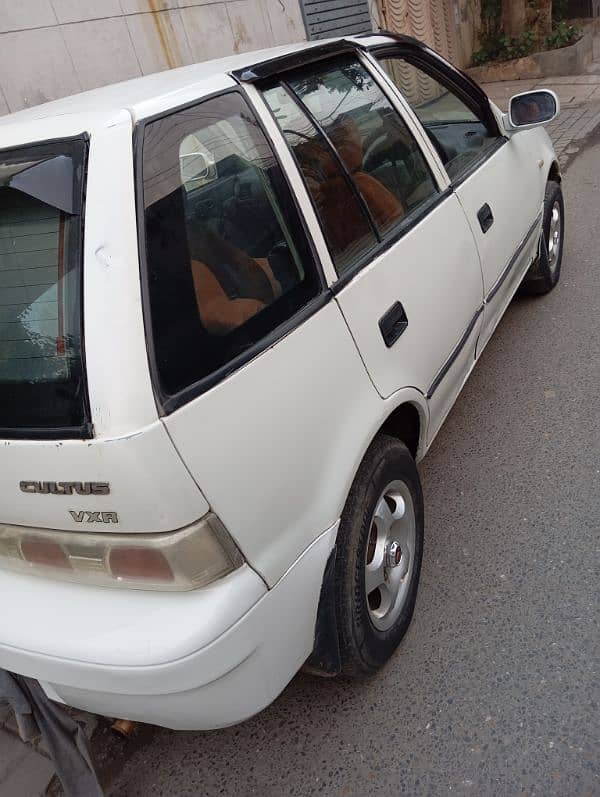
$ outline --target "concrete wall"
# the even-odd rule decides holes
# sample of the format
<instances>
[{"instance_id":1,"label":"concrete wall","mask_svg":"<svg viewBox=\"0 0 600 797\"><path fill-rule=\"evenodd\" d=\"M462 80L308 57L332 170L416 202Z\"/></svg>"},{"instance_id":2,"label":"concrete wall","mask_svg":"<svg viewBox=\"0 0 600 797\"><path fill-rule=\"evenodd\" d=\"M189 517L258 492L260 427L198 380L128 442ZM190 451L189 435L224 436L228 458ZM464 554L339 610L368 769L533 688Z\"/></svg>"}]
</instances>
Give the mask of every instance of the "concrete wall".
<instances>
[{"instance_id":1,"label":"concrete wall","mask_svg":"<svg viewBox=\"0 0 600 797\"><path fill-rule=\"evenodd\" d=\"M467 70L468 74L479 83L484 83L539 78L554 76L582 75L593 59L593 35L592 30L588 29L579 41L572 45L558 49L539 52L521 58L474 67Z\"/></svg>"},{"instance_id":2,"label":"concrete wall","mask_svg":"<svg viewBox=\"0 0 600 797\"><path fill-rule=\"evenodd\" d=\"M0 115L80 91L158 71L229 54L307 39L298 0L108 0L0 0Z\"/></svg>"}]
</instances>

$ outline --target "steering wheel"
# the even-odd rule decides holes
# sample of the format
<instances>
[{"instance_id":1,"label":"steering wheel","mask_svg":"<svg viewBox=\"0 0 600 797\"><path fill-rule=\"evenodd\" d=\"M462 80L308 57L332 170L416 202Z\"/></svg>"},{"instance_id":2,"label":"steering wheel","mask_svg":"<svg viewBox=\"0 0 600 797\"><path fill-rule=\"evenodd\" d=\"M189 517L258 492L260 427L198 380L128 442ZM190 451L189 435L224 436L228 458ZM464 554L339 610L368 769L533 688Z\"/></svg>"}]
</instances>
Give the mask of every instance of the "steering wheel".
<instances>
[{"instance_id":1,"label":"steering wheel","mask_svg":"<svg viewBox=\"0 0 600 797\"><path fill-rule=\"evenodd\" d=\"M407 161L410 156L410 148L400 139L393 140L393 152L390 152L390 141L388 131L382 133L378 132L374 135L369 136L365 141L363 163L364 170L370 173L374 169L381 164L376 161L378 155L382 155L382 161L387 160L396 163L399 161Z\"/></svg>"},{"instance_id":2,"label":"steering wheel","mask_svg":"<svg viewBox=\"0 0 600 797\"><path fill-rule=\"evenodd\" d=\"M371 162L383 148L387 141L387 134L378 134L375 136L370 136L365 142L364 146L363 167L366 171L370 171ZM378 164L374 164L373 168L377 165Z\"/></svg>"}]
</instances>

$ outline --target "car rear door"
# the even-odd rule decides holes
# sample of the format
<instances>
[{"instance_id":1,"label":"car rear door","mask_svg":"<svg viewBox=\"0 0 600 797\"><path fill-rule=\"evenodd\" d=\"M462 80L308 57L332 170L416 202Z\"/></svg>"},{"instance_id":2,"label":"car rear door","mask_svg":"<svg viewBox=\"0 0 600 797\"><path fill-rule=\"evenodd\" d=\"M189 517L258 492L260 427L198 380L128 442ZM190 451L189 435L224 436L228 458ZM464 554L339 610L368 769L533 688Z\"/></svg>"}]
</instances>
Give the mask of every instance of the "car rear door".
<instances>
[{"instance_id":1,"label":"car rear door","mask_svg":"<svg viewBox=\"0 0 600 797\"><path fill-rule=\"evenodd\" d=\"M488 340L536 252L541 220L542 186L539 164L531 134L522 133L509 139L502 134L485 93L444 60L417 42L375 47L374 54L391 81L405 97L433 144L465 213L479 250L484 284L484 323L478 346L479 352Z\"/></svg>"},{"instance_id":2,"label":"car rear door","mask_svg":"<svg viewBox=\"0 0 600 797\"><path fill-rule=\"evenodd\" d=\"M403 118L401 103L386 94L376 70L372 71L359 53L336 56L285 74L262 86L264 97L286 138L308 188L337 274L331 286L375 386L384 398L405 386L415 386L429 398L432 434L437 429L472 366L482 307L482 278L476 244L457 196L448 189L447 181L432 161L429 142L413 121Z\"/></svg>"}]
</instances>

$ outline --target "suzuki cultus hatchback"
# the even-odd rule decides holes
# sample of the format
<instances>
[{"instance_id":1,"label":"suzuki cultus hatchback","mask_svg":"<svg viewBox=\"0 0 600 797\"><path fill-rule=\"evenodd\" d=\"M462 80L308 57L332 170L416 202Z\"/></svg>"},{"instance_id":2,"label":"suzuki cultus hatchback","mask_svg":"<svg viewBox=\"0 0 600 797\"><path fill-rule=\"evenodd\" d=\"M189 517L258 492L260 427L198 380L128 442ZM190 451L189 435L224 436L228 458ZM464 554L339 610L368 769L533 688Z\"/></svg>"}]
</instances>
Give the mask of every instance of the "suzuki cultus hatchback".
<instances>
[{"instance_id":1,"label":"suzuki cultus hatchback","mask_svg":"<svg viewBox=\"0 0 600 797\"><path fill-rule=\"evenodd\" d=\"M244 720L270 703L303 665L321 674L369 675L389 658L407 630L414 608L423 549L423 500L415 462L425 454L517 288L543 294L557 284L561 265L564 218L558 163L543 125L559 112L556 96L547 90L516 95L503 115L471 80L414 39L381 34L280 48L199 64L89 92L0 118L0 667L39 679L48 697L89 711L185 729L210 729Z\"/></svg>"}]
</instances>

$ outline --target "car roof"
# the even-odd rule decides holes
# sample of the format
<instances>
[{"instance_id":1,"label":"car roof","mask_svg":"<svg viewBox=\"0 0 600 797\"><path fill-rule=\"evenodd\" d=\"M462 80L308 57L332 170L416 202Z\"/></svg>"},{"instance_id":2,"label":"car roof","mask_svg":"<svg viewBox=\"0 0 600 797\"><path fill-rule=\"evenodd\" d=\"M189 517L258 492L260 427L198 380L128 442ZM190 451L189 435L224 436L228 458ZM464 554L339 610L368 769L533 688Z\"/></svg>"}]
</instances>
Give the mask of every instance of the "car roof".
<instances>
[{"instance_id":1,"label":"car roof","mask_svg":"<svg viewBox=\"0 0 600 797\"><path fill-rule=\"evenodd\" d=\"M0 117L0 125L18 125L44 119L50 119L67 115L80 117L81 121L109 116L123 110L128 110L135 121L152 115L165 108L175 107L186 102L186 96L191 95L190 99L208 95L237 84L230 73L242 71L252 66L288 56L299 55L298 62L302 63L301 53L306 52L310 61L310 50L339 42L346 42L364 45L380 42L388 37L374 34L370 36L338 38L293 44L239 54L164 71L79 93Z\"/></svg>"}]
</instances>

